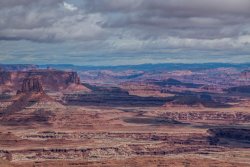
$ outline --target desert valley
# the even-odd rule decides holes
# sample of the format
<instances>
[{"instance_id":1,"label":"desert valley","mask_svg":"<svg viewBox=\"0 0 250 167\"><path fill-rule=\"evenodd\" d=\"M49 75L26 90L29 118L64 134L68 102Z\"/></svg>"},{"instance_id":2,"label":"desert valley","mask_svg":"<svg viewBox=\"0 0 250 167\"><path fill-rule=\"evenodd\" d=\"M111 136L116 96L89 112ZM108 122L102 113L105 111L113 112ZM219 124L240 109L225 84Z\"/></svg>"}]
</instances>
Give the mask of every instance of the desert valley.
<instances>
[{"instance_id":1,"label":"desert valley","mask_svg":"<svg viewBox=\"0 0 250 167\"><path fill-rule=\"evenodd\" d=\"M201 64L191 65L177 64L173 65L167 64L160 65L130 66L123 66L110 68L106 67L82 67L62 65L49 65L45 66L31 65L0 65L0 167L51 167L68 166L72 167L93 166L176 166L184 167L193 166L223 166L238 167L250 166L250 69L248 64L235 65L225 64Z\"/></svg>"}]
</instances>

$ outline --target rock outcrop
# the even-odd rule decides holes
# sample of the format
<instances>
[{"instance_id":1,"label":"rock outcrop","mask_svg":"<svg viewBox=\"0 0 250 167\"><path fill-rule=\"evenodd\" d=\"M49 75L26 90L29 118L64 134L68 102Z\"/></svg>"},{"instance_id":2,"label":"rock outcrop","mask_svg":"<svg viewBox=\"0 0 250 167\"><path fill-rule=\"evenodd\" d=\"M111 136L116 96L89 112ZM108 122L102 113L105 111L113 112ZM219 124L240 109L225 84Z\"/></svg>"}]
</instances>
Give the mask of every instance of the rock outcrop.
<instances>
[{"instance_id":1,"label":"rock outcrop","mask_svg":"<svg viewBox=\"0 0 250 167\"><path fill-rule=\"evenodd\" d=\"M240 80L246 81L249 81L250 79L250 70L246 70L242 72L241 71Z\"/></svg>"},{"instance_id":2,"label":"rock outcrop","mask_svg":"<svg viewBox=\"0 0 250 167\"><path fill-rule=\"evenodd\" d=\"M24 78L38 78L43 86L44 91L65 91L69 89L71 91L89 91L89 89L88 89L82 85L81 86L80 78L79 78L77 73L75 72L67 71L51 70L46 69L44 70L39 70L19 71L0 71L0 89L1 87L3 91L10 91L15 92L22 87ZM29 83L32 84L32 82Z\"/></svg>"},{"instance_id":3,"label":"rock outcrop","mask_svg":"<svg viewBox=\"0 0 250 167\"><path fill-rule=\"evenodd\" d=\"M76 72L72 72L70 76L69 74L69 77L67 81L66 80L67 84L73 83L79 85L81 84L80 79L77 74Z\"/></svg>"},{"instance_id":4,"label":"rock outcrop","mask_svg":"<svg viewBox=\"0 0 250 167\"><path fill-rule=\"evenodd\" d=\"M39 79L40 78L33 77L31 78L27 78L23 80L23 82L21 90L18 91L17 94L22 93L43 93L44 91L41 83Z\"/></svg>"},{"instance_id":5,"label":"rock outcrop","mask_svg":"<svg viewBox=\"0 0 250 167\"><path fill-rule=\"evenodd\" d=\"M24 79L21 88L17 92L16 96L14 96L10 99L11 103L10 105L6 107L3 111L5 118L1 121L6 121L7 119L7 122L17 124L23 122L31 122L29 121L38 122L44 122L43 119L46 122L45 116L44 115L42 119L41 113L40 115L36 113L30 113L25 115L17 116L17 114L15 119L11 121L8 116L15 115L15 113L23 110L27 108L28 107L40 108L41 109L48 107L55 108L62 107L62 105L58 102L57 102L52 98L45 93L41 82L39 78L37 77L30 77Z\"/></svg>"}]
</instances>

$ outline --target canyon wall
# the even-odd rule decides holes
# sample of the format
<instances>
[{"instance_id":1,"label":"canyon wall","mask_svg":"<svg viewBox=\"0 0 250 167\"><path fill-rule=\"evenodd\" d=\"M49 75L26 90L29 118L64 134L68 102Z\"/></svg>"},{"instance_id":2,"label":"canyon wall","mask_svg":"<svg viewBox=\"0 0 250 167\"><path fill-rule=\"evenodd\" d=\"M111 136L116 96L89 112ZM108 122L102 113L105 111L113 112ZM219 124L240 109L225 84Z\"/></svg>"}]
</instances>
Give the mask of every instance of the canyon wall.
<instances>
[{"instance_id":1,"label":"canyon wall","mask_svg":"<svg viewBox=\"0 0 250 167\"><path fill-rule=\"evenodd\" d=\"M5 70L0 71L0 91L2 88L2 92L7 91L5 92L11 91L15 91L15 92L22 87L22 84L25 79L29 78L34 77L40 80L42 85L43 85L45 91L58 91L65 90L70 87L71 90L74 90L74 88L78 90L86 90L88 89L81 85L80 78L79 78L77 73L75 72L71 72L55 70L50 70L46 69L48 70L39 70L19 71L3 71Z\"/></svg>"}]
</instances>

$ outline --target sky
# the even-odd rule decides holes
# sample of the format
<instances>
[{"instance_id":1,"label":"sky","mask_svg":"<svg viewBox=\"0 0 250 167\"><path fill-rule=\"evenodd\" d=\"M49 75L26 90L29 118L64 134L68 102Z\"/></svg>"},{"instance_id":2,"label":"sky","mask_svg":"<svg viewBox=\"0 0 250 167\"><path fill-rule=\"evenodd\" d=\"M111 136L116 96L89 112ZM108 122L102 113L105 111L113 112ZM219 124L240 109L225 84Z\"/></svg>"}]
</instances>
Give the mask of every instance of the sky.
<instances>
[{"instance_id":1,"label":"sky","mask_svg":"<svg viewBox=\"0 0 250 167\"><path fill-rule=\"evenodd\" d=\"M149 63L206 63L211 62L234 63L250 63L250 0L132 0L0 0L0 63L23 64L65 64L88 65L98 66L99 65L131 65Z\"/></svg>"}]
</instances>

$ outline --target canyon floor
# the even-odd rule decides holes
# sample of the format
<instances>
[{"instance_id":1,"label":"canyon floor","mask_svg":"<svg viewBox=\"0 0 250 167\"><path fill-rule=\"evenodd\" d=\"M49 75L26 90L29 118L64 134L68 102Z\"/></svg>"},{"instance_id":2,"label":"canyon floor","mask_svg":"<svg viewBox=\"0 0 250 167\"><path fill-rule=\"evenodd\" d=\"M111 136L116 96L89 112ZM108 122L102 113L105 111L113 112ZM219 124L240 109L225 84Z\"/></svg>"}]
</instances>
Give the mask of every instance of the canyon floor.
<instances>
[{"instance_id":1,"label":"canyon floor","mask_svg":"<svg viewBox=\"0 0 250 167\"><path fill-rule=\"evenodd\" d=\"M3 162L8 166L116 166L226 166L250 166L249 131L249 124L250 114L247 107L237 107L228 109L190 108L172 107L174 108L149 107L145 108L141 107L118 107L114 108L104 107L57 106L53 104L48 109L49 114L35 113L39 110L45 110L42 104L34 107L28 107L19 112L13 113L1 121L0 132L0 145L1 149L0 154L2 158L11 161L11 163ZM247 120L240 117L237 121L235 110L247 116ZM178 120L175 120L161 116L175 113ZM245 134L241 133L236 133L245 128ZM192 117L192 113L198 113L197 117ZM191 114L186 117L181 114ZM39 115L39 120L33 115ZM231 124L236 121L239 123Z\"/></svg>"}]
</instances>

